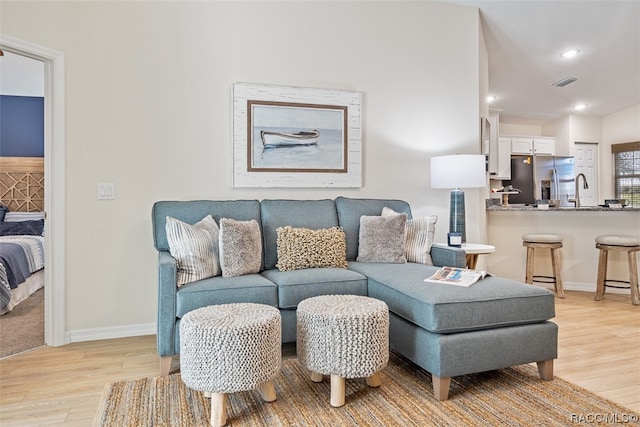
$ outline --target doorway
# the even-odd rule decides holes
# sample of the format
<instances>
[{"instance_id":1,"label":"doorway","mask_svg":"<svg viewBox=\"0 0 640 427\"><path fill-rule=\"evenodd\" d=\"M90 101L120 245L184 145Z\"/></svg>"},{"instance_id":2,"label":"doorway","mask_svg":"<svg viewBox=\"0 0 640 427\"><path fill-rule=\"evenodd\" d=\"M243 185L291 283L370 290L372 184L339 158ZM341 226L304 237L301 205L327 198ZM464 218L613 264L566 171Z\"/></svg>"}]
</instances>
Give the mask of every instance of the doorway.
<instances>
[{"instance_id":1,"label":"doorway","mask_svg":"<svg viewBox=\"0 0 640 427\"><path fill-rule=\"evenodd\" d=\"M66 336L65 313L65 245L64 241L65 227L65 117L64 54L57 51L6 35L0 33L0 49L7 52L34 59L44 63L45 94L44 99L45 124L44 128L45 178L45 225L46 229L45 238L45 343L50 346L60 346L69 342Z\"/></svg>"},{"instance_id":2,"label":"doorway","mask_svg":"<svg viewBox=\"0 0 640 427\"><path fill-rule=\"evenodd\" d=\"M582 180L578 183L580 187L580 204L583 206L594 206L598 205L598 179L599 175L598 170L598 143L574 142L575 162L575 172L576 176L581 173L585 175L589 188L587 189L583 188Z\"/></svg>"}]
</instances>

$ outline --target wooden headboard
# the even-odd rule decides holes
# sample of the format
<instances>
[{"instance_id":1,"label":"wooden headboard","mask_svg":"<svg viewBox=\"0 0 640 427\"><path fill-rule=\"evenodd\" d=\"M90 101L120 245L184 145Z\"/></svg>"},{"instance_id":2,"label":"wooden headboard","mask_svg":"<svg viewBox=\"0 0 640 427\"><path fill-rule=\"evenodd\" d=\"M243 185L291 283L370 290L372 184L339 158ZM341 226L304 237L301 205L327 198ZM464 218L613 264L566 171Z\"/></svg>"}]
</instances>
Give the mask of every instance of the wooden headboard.
<instances>
[{"instance_id":1,"label":"wooden headboard","mask_svg":"<svg viewBox=\"0 0 640 427\"><path fill-rule=\"evenodd\" d=\"M10 211L18 211L27 212L44 211L44 157L0 157L0 203L8 207Z\"/></svg>"}]
</instances>

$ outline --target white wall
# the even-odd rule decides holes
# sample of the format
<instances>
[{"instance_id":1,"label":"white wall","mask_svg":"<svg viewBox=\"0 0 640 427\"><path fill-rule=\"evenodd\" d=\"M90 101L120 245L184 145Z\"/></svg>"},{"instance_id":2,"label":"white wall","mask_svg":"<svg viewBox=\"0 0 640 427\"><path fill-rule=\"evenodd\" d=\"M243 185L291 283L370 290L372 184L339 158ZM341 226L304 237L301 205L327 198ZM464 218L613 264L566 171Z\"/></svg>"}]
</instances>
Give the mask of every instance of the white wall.
<instances>
[{"instance_id":1,"label":"white wall","mask_svg":"<svg viewBox=\"0 0 640 427\"><path fill-rule=\"evenodd\" d=\"M91 338L92 331L109 329L125 331L128 325L154 325L156 314L156 253L152 246L150 212L154 201L172 199L321 198L342 195L354 197L393 197L409 200L416 215L438 214L437 238L443 240L447 230L449 191L430 189L428 167L431 154L479 153L479 17L476 8L433 2L27 2L2 1L0 19L2 33L65 53L66 79L66 323L70 336ZM354 90L363 92L363 147L364 183L362 189L233 189L232 182L231 85L235 82L243 82ZM485 218L481 190L467 190L468 240L477 240ZM100 182L115 182L115 201L96 201L96 186Z\"/></svg>"},{"instance_id":2,"label":"white wall","mask_svg":"<svg viewBox=\"0 0 640 427\"><path fill-rule=\"evenodd\" d=\"M4 52L4 56L0 56L0 95L44 97L44 63L33 59L14 54L10 52Z\"/></svg>"},{"instance_id":3,"label":"white wall","mask_svg":"<svg viewBox=\"0 0 640 427\"><path fill-rule=\"evenodd\" d=\"M611 144L640 141L640 104L635 105L604 117L602 121L602 129L603 137L599 155L601 159L601 174L600 178L601 198L614 198L613 167L613 163L611 153Z\"/></svg>"}]
</instances>

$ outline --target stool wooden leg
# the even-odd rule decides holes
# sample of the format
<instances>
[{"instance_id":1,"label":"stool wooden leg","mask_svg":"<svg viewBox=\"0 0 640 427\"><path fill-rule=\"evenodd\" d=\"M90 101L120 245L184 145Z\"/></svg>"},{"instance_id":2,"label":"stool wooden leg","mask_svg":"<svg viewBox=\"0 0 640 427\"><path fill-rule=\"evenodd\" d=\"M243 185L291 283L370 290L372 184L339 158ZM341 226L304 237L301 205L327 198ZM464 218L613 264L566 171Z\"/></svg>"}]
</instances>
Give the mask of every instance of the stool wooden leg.
<instances>
[{"instance_id":1,"label":"stool wooden leg","mask_svg":"<svg viewBox=\"0 0 640 427\"><path fill-rule=\"evenodd\" d=\"M331 406L336 407L342 407L345 403L345 378L332 374L331 377L331 395L330 402Z\"/></svg>"},{"instance_id":2,"label":"stool wooden leg","mask_svg":"<svg viewBox=\"0 0 640 427\"><path fill-rule=\"evenodd\" d=\"M594 299L597 301L601 300L604 297L605 289L604 283L606 279L607 270L608 254L608 250L600 249L597 278L596 289L596 295Z\"/></svg>"},{"instance_id":3,"label":"stool wooden leg","mask_svg":"<svg viewBox=\"0 0 640 427\"><path fill-rule=\"evenodd\" d=\"M635 305L640 305L640 300L638 278L638 269L636 255L636 251L628 251L628 257L630 276L630 281L629 279L632 304Z\"/></svg>"},{"instance_id":4,"label":"stool wooden leg","mask_svg":"<svg viewBox=\"0 0 640 427\"><path fill-rule=\"evenodd\" d=\"M534 249L531 247L527 247L526 260L526 270L525 283L532 284L533 282L533 278L534 256Z\"/></svg>"},{"instance_id":5,"label":"stool wooden leg","mask_svg":"<svg viewBox=\"0 0 640 427\"><path fill-rule=\"evenodd\" d=\"M227 397L225 393L211 393L211 413L210 424L214 427L223 427L226 423L226 403Z\"/></svg>"},{"instance_id":6,"label":"stool wooden leg","mask_svg":"<svg viewBox=\"0 0 640 427\"><path fill-rule=\"evenodd\" d=\"M276 400L276 394L274 385L273 381L267 381L266 383L262 384L258 387L258 391L260 394L263 400L267 402L272 402Z\"/></svg>"},{"instance_id":7,"label":"stool wooden leg","mask_svg":"<svg viewBox=\"0 0 640 427\"><path fill-rule=\"evenodd\" d=\"M310 377L312 381L318 383L323 381L323 375L319 373L315 372L311 372Z\"/></svg>"},{"instance_id":8,"label":"stool wooden leg","mask_svg":"<svg viewBox=\"0 0 640 427\"><path fill-rule=\"evenodd\" d=\"M555 286L556 295L561 298L565 298L563 287L563 285L560 272L561 272L561 264L560 249L552 248L551 251L552 265L553 273L555 277L554 288Z\"/></svg>"},{"instance_id":9,"label":"stool wooden leg","mask_svg":"<svg viewBox=\"0 0 640 427\"><path fill-rule=\"evenodd\" d=\"M379 372L375 372L375 373L368 377L366 381L368 386L373 387L378 387L382 384L381 383Z\"/></svg>"}]
</instances>

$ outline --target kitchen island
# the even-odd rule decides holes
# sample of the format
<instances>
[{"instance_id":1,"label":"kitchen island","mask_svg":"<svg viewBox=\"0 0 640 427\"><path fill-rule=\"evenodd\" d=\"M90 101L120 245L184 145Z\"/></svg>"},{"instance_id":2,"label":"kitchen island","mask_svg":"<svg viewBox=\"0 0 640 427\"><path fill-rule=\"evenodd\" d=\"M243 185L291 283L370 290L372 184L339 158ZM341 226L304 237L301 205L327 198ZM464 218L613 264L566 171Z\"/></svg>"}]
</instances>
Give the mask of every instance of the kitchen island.
<instances>
[{"instance_id":1,"label":"kitchen island","mask_svg":"<svg viewBox=\"0 0 640 427\"><path fill-rule=\"evenodd\" d=\"M525 280L526 248L522 246L522 235L528 233L553 233L562 236L564 240L561 252L561 272L565 290L575 290L595 292L598 264L598 251L595 247L595 236L602 234L619 234L640 236L640 208L629 208L615 209L598 206L584 206L579 208L555 207L544 210L531 206L511 205L506 207L498 206L487 207L487 223L488 243L496 248L494 253L487 259L488 271L493 274L518 280ZM629 271L627 257L613 252L609 257L608 279L629 280ZM551 263L548 251L536 251L535 264L536 274L551 275ZM629 289L617 289L607 288L607 292L629 293Z\"/></svg>"}]
</instances>

